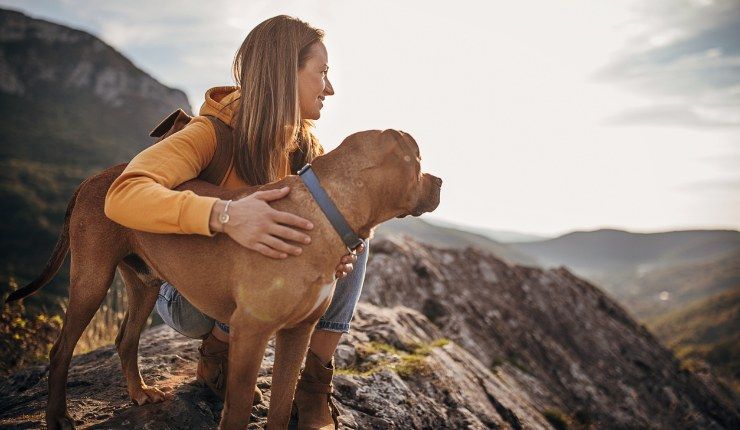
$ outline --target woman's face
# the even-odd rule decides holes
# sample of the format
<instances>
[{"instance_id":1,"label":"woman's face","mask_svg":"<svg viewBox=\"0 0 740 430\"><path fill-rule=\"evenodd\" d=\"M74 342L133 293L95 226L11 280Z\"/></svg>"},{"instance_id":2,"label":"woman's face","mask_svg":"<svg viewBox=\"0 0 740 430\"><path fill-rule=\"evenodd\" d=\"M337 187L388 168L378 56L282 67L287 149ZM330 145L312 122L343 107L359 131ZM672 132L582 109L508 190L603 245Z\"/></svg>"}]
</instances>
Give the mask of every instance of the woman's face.
<instances>
[{"instance_id":1,"label":"woman's face","mask_svg":"<svg viewBox=\"0 0 740 430\"><path fill-rule=\"evenodd\" d=\"M323 106L323 101L326 97L334 94L333 88L328 78L328 55L325 45L321 42L315 42L309 49L309 55L304 65L298 71L298 90L301 119L316 120L320 118L320 111Z\"/></svg>"}]
</instances>

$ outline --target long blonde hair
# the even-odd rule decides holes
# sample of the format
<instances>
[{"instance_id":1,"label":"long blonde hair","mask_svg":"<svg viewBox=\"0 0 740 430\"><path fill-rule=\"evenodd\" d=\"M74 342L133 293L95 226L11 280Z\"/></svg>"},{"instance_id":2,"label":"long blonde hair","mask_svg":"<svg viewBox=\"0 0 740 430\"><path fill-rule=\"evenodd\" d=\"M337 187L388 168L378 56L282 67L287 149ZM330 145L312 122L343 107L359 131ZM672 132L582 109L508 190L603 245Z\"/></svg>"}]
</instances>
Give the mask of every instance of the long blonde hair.
<instances>
[{"instance_id":1,"label":"long blonde hair","mask_svg":"<svg viewBox=\"0 0 740 430\"><path fill-rule=\"evenodd\" d=\"M233 132L235 151L234 162L237 175L248 184L255 185L271 182L299 169L303 165L324 152L323 148L311 131L313 125L312 121L301 119L298 98L298 88L297 71L306 63L311 45L323 40L324 32L298 19L283 14L263 21L248 34L234 57L233 72L236 83L241 89Z\"/></svg>"}]
</instances>

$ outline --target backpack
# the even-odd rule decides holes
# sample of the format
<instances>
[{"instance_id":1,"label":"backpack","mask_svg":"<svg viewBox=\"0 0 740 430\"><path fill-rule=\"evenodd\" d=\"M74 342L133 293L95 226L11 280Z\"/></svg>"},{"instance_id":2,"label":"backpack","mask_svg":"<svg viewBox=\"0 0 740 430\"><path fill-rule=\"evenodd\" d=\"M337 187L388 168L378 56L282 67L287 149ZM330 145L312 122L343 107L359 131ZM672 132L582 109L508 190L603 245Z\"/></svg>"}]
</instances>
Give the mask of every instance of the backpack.
<instances>
[{"instance_id":1,"label":"backpack","mask_svg":"<svg viewBox=\"0 0 740 430\"><path fill-rule=\"evenodd\" d=\"M214 128L216 136L216 149L213 157L209 163L201 172L197 178L208 182L215 185L220 185L224 179L228 171L233 155L232 133L230 127L224 122L212 115L205 115L210 121ZM193 118L181 109L178 108L158 124L150 133L150 137L157 137L156 143L184 128Z\"/></svg>"}]
</instances>

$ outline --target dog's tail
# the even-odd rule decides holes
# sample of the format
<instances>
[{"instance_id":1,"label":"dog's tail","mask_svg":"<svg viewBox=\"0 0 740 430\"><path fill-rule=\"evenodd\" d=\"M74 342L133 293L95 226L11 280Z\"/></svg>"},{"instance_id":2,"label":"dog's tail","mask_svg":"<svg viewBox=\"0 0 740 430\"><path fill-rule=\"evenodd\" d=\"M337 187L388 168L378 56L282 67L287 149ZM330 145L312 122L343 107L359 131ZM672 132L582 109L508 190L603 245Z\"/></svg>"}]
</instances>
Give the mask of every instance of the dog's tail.
<instances>
[{"instance_id":1,"label":"dog's tail","mask_svg":"<svg viewBox=\"0 0 740 430\"><path fill-rule=\"evenodd\" d=\"M62 229L52 254L41 274L30 283L22 288L11 293L6 300L5 304L12 302L30 295L47 284L56 274L63 263L69 250L69 227L71 215L74 208L77 197L84 183L77 188L68 204Z\"/></svg>"}]
</instances>

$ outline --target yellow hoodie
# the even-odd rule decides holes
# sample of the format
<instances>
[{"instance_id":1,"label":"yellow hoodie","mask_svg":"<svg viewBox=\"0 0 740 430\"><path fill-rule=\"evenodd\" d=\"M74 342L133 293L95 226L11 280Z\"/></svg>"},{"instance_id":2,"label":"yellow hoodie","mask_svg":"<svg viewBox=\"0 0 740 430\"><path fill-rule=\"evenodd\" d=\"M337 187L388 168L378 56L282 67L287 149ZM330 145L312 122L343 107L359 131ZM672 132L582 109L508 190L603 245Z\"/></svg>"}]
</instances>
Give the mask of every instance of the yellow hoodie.
<instances>
[{"instance_id":1,"label":"yellow hoodie","mask_svg":"<svg viewBox=\"0 0 740 430\"><path fill-rule=\"evenodd\" d=\"M168 233L197 234L212 236L209 226L210 215L217 198L196 195L191 191L175 191L171 189L198 176L214 156L216 145L215 131L210 121L202 115L213 115L230 125L241 93L238 87L223 86L209 89L199 113L184 129L147 148L134 157L119 177L113 182L106 195L104 211L110 219L129 228L157 233ZM248 185L237 176L232 164L220 186L231 189Z\"/></svg>"}]
</instances>

